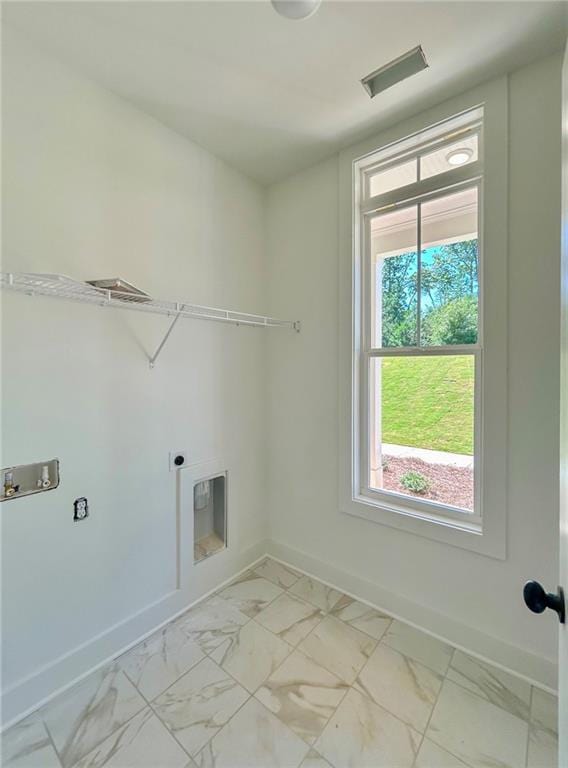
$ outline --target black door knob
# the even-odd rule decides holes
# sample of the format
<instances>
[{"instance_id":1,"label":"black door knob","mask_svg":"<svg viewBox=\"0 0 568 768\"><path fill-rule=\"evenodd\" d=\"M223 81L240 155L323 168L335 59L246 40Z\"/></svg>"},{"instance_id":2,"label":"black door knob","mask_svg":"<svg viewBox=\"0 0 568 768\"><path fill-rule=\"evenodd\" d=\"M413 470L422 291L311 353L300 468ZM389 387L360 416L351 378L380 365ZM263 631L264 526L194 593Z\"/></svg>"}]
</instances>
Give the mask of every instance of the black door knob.
<instances>
[{"instance_id":1,"label":"black door knob","mask_svg":"<svg viewBox=\"0 0 568 768\"><path fill-rule=\"evenodd\" d=\"M559 586L556 594L546 592L539 582L533 581L528 581L525 585L523 591L524 600L528 608L535 613L542 613L548 608L557 612L560 623L565 623L565 603L563 590Z\"/></svg>"}]
</instances>

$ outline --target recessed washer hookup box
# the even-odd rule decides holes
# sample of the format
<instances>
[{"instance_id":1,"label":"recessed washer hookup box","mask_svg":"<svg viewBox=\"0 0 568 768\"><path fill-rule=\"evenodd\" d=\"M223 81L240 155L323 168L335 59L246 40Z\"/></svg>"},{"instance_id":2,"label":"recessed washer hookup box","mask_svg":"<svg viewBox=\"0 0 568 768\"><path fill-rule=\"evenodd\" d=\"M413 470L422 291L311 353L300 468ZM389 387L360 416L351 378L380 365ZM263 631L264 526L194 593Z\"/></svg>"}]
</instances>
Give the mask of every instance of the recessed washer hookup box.
<instances>
[{"instance_id":1,"label":"recessed washer hookup box","mask_svg":"<svg viewBox=\"0 0 568 768\"><path fill-rule=\"evenodd\" d=\"M1 476L0 501L7 501L55 489L60 484L59 460L55 458L49 460L3 468Z\"/></svg>"}]
</instances>

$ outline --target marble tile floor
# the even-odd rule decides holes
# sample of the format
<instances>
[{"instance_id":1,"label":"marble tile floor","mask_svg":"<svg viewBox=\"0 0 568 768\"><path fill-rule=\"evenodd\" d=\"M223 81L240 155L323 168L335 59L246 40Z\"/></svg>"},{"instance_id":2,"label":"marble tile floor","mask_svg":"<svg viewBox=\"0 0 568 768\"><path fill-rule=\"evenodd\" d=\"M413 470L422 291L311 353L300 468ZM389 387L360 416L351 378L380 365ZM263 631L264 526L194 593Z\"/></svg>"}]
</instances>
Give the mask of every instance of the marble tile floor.
<instances>
[{"instance_id":1,"label":"marble tile floor","mask_svg":"<svg viewBox=\"0 0 568 768\"><path fill-rule=\"evenodd\" d=\"M2 734L2 764L6 768L341 768L555 768L557 748L557 702L553 696L285 566L267 558L106 667L92 675Z\"/></svg>"}]
</instances>

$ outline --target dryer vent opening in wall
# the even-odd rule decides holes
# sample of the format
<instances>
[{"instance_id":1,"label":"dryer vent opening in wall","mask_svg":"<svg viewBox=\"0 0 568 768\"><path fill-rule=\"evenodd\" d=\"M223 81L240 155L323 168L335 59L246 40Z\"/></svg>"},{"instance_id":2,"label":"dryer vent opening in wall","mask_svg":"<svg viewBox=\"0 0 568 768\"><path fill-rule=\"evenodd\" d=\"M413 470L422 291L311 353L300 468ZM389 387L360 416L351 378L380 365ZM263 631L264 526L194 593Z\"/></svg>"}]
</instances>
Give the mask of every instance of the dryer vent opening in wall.
<instances>
[{"instance_id":1,"label":"dryer vent opening in wall","mask_svg":"<svg viewBox=\"0 0 568 768\"><path fill-rule=\"evenodd\" d=\"M194 562L196 563L213 555L226 547L227 514L226 473L196 482L193 487L194 533Z\"/></svg>"}]
</instances>

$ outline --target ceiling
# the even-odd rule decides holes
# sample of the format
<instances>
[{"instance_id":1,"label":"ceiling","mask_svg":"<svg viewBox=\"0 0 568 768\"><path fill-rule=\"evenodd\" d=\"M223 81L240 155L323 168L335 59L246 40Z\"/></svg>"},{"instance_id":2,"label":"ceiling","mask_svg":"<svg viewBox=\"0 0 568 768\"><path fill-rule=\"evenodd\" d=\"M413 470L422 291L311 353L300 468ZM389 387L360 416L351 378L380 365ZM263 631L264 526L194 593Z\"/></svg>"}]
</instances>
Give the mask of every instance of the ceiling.
<instances>
[{"instance_id":1,"label":"ceiling","mask_svg":"<svg viewBox=\"0 0 568 768\"><path fill-rule=\"evenodd\" d=\"M356 0L324 0L317 14L300 22L278 17L267 0L188 2L47 2L3 2L3 21L102 85L262 183L273 183L412 113L497 74L508 71L561 47L566 36L566 2L404 2L360 2ZM364 75L421 43L431 67L370 100L359 81Z\"/></svg>"}]
</instances>

